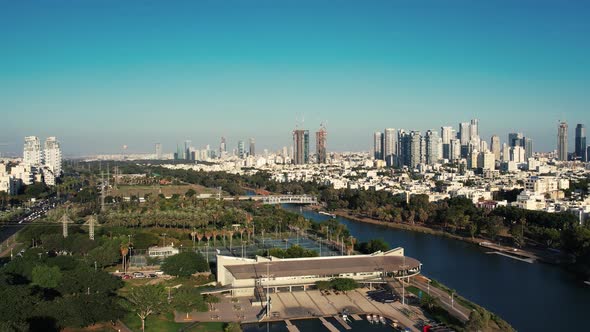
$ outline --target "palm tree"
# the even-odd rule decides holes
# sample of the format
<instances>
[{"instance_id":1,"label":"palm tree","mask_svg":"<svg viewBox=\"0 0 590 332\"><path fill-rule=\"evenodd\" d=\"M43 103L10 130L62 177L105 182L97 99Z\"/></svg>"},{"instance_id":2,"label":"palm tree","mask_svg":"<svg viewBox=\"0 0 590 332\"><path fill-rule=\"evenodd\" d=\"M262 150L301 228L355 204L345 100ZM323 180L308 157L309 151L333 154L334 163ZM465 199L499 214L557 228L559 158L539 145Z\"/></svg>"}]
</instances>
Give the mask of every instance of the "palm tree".
<instances>
[{"instance_id":1,"label":"palm tree","mask_svg":"<svg viewBox=\"0 0 590 332\"><path fill-rule=\"evenodd\" d=\"M123 271L126 272L126 257L128 253L129 249L128 245L122 244L120 250L122 257L122 259Z\"/></svg>"},{"instance_id":2,"label":"palm tree","mask_svg":"<svg viewBox=\"0 0 590 332\"><path fill-rule=\"evenodd\" d=\"M234 233L234 231L232 230L227 230L226 233L228 235L230 243L230 247L229 248L231 253L232 245L232 241Z\"/></svg>"},{"instance_id":3,"label":"palm tree","mask_svg":"<svg viewBox=\"0 0 590 332\"><path fill-rule=\"evenodd\" d=\"M200 246L200 240L201 240L203 236L203 232L199 231L196 231L195 234L196 238L198 242L198 246Z\"/></svg>"},{"instance_id":4,"label":"palm tree","mask_svg":"<svg viewBox=\"0 0 590 332\"><path fill-rule=\"evenodd\" d=\"M216 238L219 234L219 230L215 229L214 229L211 231L212 233L213 240L214 244L214 248L216 245Z\"/></svg>"}]
</instances>

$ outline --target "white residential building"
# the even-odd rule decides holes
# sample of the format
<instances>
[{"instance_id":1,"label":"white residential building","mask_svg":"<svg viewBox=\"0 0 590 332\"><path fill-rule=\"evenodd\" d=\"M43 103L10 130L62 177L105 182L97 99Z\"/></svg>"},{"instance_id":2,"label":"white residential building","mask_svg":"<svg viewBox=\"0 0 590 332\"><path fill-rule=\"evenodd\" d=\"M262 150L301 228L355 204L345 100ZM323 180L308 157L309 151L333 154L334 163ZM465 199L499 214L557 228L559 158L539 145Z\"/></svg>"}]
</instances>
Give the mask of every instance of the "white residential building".
<instances>
[{"instance_id":1,"label":"white residential building","mask_svg":"<svg viewBox=\"0 0 590 332\"><path fill-rule=\"evenodd\" d=\"M25 141L23 155L23 163L28 166L37 167L41 166L42 162L42 154L39 137L34 136L25 136Z\"/></svg>"}]
</instances>

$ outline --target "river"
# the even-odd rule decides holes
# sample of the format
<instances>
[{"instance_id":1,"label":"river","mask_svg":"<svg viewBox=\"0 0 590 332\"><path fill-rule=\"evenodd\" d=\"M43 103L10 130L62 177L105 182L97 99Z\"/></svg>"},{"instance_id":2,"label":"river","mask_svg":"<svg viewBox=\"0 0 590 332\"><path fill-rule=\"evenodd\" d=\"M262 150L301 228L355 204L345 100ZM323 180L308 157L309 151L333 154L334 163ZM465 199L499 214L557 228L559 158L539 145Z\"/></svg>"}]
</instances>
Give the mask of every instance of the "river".
<instances>
[{"instance_id":1,"label":"river","mask_svg":"<svg viewBox=\"0 0 590 332\"><path fill-rule=\"evenodd\" d=\"M590 287L560 267L539 263L528 263L493 254L487 254L488 251L476 245L440 236L397 229L354 221L346 218L338 217L338 221L347 226L351 234L361 242L379 238L387 242L391 248L403 246L406 255L417 259L423 263L422 271L425 276L433 278L454 289L462 296L478 304L499 315L519 331L576 331L585 329L585 315L590 313ZM316 221L322 221L331 218L320 214L291 205L282 205L287 209L301 214L306 218Z\"/></svg>"}]
</instances>

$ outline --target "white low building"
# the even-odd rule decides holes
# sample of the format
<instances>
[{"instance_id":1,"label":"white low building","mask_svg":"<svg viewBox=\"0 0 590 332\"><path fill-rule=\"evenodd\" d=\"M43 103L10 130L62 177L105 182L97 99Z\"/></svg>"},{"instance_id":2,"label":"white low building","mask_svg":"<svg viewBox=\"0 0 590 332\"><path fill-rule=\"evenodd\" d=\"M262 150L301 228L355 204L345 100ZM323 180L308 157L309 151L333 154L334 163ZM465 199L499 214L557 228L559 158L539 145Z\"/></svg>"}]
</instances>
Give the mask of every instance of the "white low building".
<instances>
[{"instance_id":1,"label":"white low building","mask_svg":"<svg viewBox=\"0 0 590 332\"><path fill-rule=\"evenodd\" d=\"M252 296L266 289L272 292L299 290L304 290L315 286L315 281L326 281L336 278L350 278L362 283L382 283L384 277L397 278L420 274L422 264L414 258L405 257L403 248L397 248L384 252L378 252L368 255L337 256L281 259L274 257L267 258L259 256L254 259L217 255L217 280L225 291L230 291L233 296Z\"/></svg>"}]
</instances>

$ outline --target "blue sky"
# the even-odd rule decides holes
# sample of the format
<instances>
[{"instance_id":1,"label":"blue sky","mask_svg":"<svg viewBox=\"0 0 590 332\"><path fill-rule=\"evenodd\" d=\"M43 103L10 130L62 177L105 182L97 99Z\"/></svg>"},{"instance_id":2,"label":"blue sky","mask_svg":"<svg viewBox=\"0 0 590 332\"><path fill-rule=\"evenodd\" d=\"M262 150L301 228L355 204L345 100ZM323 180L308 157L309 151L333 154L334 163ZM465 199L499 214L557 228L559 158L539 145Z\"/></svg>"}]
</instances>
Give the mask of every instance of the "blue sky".
<instances>
[{"instance_id":1,"label":"blue sky","mask_svg":"<svg viewBox=\"0 0 590 332\"><path fill-rule=\"evenodd\" d=\"M322 121L328 125L328 146L333 150L365 150L370 147L372 132L385 127L425 130L479 118L482 137L499 134L504 141L508 132L520 131L533 138L537 150L554 150L558 119L570 122L570 142L573 147L573 127L579 122L589 125L590 37L590 6L584 1L408 1L301 1L259 0L229 1L97 1L88 0L16 1L0 0L0 144L0 153L21 150L23 135L58 136L67 154L118 152L125 143L131 151L152 151L154 142L162 142L166 151L174 151L176 143L190 138L196 146L218 145L220 136L226 136L231 149L239 139L256 138L258 149L291 145L291 132L298 118L305 117L304 127L314 132Z\"/></svg>"}]
</instances>

